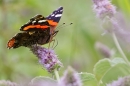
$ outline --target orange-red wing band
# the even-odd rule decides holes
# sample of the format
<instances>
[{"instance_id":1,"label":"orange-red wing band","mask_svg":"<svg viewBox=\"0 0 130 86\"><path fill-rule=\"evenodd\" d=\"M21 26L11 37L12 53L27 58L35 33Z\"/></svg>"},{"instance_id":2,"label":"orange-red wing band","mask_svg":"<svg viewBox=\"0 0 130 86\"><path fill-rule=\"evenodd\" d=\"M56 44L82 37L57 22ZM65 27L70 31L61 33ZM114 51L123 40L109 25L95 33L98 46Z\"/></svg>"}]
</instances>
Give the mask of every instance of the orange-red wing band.
<instances>
[{"instance_id":1,"label":"orange-red wing band","mask_svg":"<svg viewBox=\"0 0 130 86\"><path fill-rule=\"evenodd\" d=\"M15 39L11 39L11 41L10 39L7 45L7 46L9 49L13 47L15 42Z\"/></svg>"},{"instance_id":2,"label":"orange-red wing band","mask_svg":"<svg viewBox=\"0 0 130 86\"><path fill-rule=\"evenodd\" d=\"M31 28L44 29L46 29L50 26L44 25L45 26L37 25L30 25L25 27L24 26L23 30L29 30Z\"/></svg>"},{"instance_id":3,"label":"orange-red wing band","mask_svg":"<svg viewBox=\"0 0 130 86\"><path fill-rule=\"evenodd\" d=\"M47 20L51 27L52 26L54 27L57 26L58 23L53 21L54 20Z\"/></svg>"}]
</instances>

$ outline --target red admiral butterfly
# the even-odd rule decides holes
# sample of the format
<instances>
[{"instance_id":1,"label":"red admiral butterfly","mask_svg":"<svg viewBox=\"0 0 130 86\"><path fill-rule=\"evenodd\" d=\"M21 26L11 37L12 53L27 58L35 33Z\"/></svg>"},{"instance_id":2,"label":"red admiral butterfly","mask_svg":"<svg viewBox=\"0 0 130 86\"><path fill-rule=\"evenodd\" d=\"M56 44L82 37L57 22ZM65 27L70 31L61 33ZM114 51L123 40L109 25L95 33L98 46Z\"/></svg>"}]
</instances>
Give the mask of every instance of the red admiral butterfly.
<instances>
[{"instance_id":1,"label":"red admiral butterfly","mask_svg":"<svg viewBox=\"0 0 130 86\"><path fill-rule=\"evenodd\" d=\"M20 30L24 32L18 33L11 39L9 41L7 45L7 46L9 49L12 48L17 48L21 46L29 47L30 46L35 44L39 44L41 45L51 42L53 37L55 36L58 31L55 30L55 28L57 25L62 15L63 9L63 7L59 7L57 10L53 11L53 13L47 17L43 17L42 15L37 15L30 19L29 22L28 22L22 26L21 26Z\"/></svg>"}]
</instances>

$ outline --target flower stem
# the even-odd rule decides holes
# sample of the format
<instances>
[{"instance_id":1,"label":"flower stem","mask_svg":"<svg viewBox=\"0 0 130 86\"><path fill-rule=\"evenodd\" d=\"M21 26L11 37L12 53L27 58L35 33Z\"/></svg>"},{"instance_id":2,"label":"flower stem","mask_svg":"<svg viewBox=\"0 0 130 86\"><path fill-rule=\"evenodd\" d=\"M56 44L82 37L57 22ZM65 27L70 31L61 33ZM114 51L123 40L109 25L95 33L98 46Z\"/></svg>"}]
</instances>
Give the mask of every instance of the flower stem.
<instances>
[{"instance_id":1,"label":"flower stem","mask_svg":"<svg viewBox=\"0 0 130 86\"><path fill-rule=\"evenodd\" d=\"M58 71L55 69L54 72L55 75L58 82L60 80Z\"/></svg>"},{"instance_id":2,"label":"flower stem","mask_svg":"<svg viewBox=\"0 0 130 86\"><path fill-rule=\"evenodd\" d=\"M126 61L129 66L130 66L130 64L128 60L121 47L120 46L120 45L114 32L112 32L113 39L118 50L122 56L125 61Z\"/></svg>"}]
</instances>

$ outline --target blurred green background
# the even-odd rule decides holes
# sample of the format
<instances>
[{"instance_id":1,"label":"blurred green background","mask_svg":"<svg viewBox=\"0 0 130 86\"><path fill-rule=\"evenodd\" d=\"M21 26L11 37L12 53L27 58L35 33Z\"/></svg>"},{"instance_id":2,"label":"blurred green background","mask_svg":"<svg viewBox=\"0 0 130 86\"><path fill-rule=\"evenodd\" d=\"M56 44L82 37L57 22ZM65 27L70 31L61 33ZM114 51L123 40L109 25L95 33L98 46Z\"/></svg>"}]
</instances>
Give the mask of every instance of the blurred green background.
<instances>
[{"instance_id":1,"label":"blurred green background","mask_svg":"<svg viewBox=\"0 0 130 86\"><path fill-rule=\"evenodd\" d=\"M9 39L11 39L16 33L20 32L20 27L24 24L32 17L37 14L41 14L45 16L47 16L60 6L64 6L64 11L61 19L59 24L60 26L63 22L64 23L68 24L72 22L73 24L64 28L59 28L59 32L55 38L58 42L58 46L54 49L59 58L64 65L64 66L65 67L61 68L60 75L62 75L63 71L70 65L74 68L79 72L92 72L94 65L96 62L105 57L95 50L95 43L98 41L103 43L112 49L112 47L116 49L110 34L105 34L104 36L100 35L105 31L101 28L101 22L100 24L99 19L96 18L94 11L93 13L92 4L93 6L92 0L0 0L0 53L0 79L6 79L15 80L18 78L32 78L38 76L51 76L48 72L39 65L38 60L32 53L28 48L22 47L15 49L10 49L10 50L5 47L7 47L6 45ZM113 0L113 4L117 7L117 10L123 13L129 21L130 9L130 1L128 0ZM129 57L129 52L125 52ZM117 52L116 56L119 56L118 52ZM49 45L42 45L47 47Z\"/></svg>"}]
</instances>

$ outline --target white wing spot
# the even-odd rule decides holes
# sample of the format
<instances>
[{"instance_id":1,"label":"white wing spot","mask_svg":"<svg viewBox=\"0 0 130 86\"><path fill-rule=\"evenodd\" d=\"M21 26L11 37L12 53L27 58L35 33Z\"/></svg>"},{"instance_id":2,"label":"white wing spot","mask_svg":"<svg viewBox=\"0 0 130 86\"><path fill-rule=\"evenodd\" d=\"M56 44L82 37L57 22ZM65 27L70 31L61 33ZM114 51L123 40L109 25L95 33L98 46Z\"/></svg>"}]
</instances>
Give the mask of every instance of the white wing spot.
<instances>
[{"instance_id":1,"label":"white wing spot","mask_svg":"<svg viewBox=\"0 0 130 86\"><path fill-rule=\"evenodd\" d=\"M60 10L61 13L63 10Z\"/></svg>"},{"instance_id":2,"label":"white wing spot","mask_svg":"<svg viewBox=\"0 0 130 86\"><path fill-rule=\"evenodd\" d=\"M53 16L54 16L54 14L50 15Z\"/></svg>"},{"instance_id":3,"label":"white wing spot","mask_svg":"<svg viewBox=\"0 0 130 86\"><path fill-rule=\"evenodd\" d=\"M61 17L62 15L63 14L59 14L55 15L55 17Z\"/></svg>"},{"instance_id":4,"label":"white wing spot","mask_svg":"<svg viewBox=\"0 0 130 86\"><path fill-rule=\"evenodd\" d=\"M32 21L33 25L36 21Z\"/></svg>"},{"instance_id":5,"label":"white wing spot","mask_svg":"<svg viewBox=\"0 0 130 86\"><path fill-rule=\"evenodd\" d=\"M39 20L38 22L40 23L45 22L47 21L45 20Z\"/></svg>"}]
</instances>

